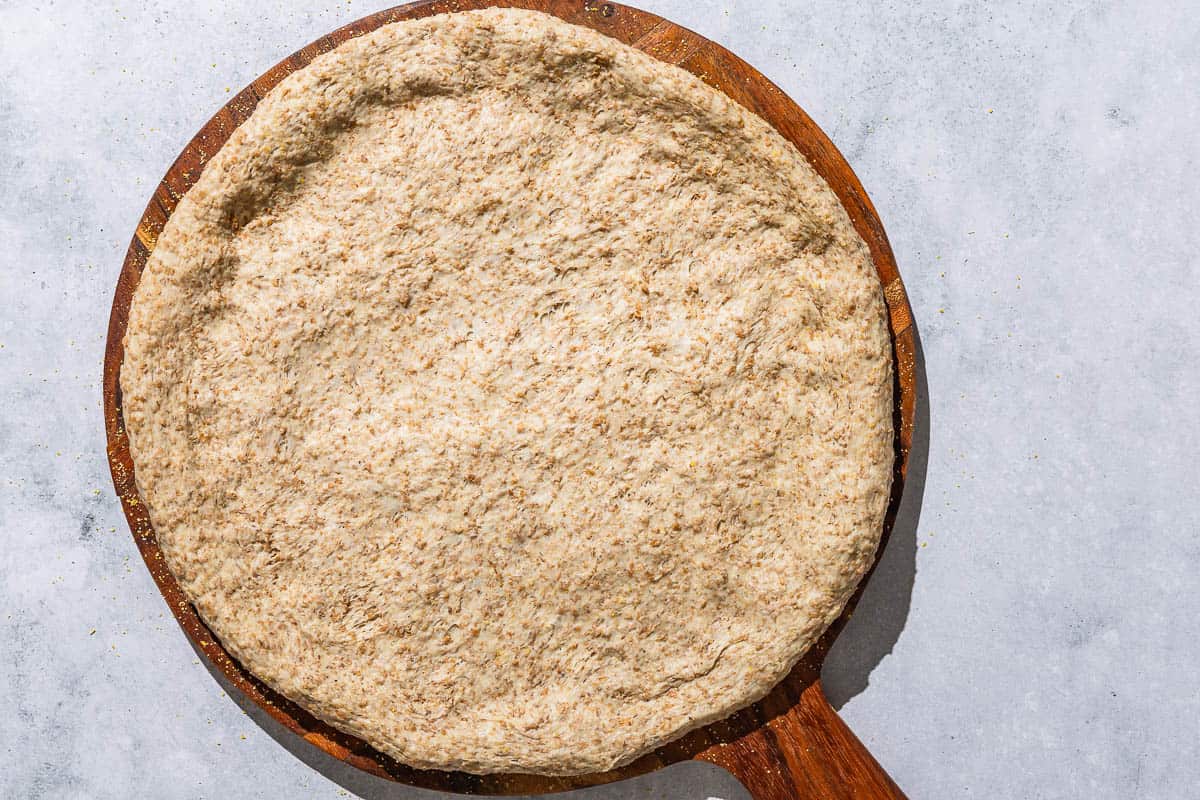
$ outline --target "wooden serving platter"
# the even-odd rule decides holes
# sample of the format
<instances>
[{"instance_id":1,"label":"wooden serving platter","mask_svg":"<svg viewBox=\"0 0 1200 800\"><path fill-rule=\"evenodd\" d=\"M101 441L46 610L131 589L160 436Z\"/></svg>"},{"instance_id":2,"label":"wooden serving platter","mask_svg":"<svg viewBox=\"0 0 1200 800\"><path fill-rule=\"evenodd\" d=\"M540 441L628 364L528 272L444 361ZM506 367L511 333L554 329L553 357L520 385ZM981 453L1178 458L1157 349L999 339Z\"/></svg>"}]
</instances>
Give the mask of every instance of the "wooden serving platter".
<instances>
[{"instance_id":1,"label":"wooden serving platter","mask_svg":"<svg viewBox=\"0 0 1200 800\"><path fill-rule=\"evenodd\" d=\"M763 700L725 720L695 732L623 768L600 774L566 778L519 775L482 776L412 769L324 723L260 682L224 650L187 602L163 560L144 505L139 500L122 416L119 377L131 297L158 236L183 194L194 184L205 165L276 83L342 42L392 22L497 5L540 10L603 33L690 71L768 121L807 157L836 193L871 252L890 313L896 376L896 472L884 534L884 543L895 519L907 470L915 407L915 336L909 303L884 229L861 184L835 146L800 107L752 67L722 47L661 17L619 4L592 0L425 0L376 13L345 26L290 55L236 95L192 139L158 185L135 231L117 284L108 331L103 387L108 452L113 481L141 554L176 619L199 650L246 696L294 733L333 756L370 773L419 787L479 794L536 794L619 780L691 758L726 767L759 800L791 798L900 798L904 795L832 709L822 691L818 674L824 657L861 592L861 587L841 618L783 682Z\"/></svg>"}]
</instances>

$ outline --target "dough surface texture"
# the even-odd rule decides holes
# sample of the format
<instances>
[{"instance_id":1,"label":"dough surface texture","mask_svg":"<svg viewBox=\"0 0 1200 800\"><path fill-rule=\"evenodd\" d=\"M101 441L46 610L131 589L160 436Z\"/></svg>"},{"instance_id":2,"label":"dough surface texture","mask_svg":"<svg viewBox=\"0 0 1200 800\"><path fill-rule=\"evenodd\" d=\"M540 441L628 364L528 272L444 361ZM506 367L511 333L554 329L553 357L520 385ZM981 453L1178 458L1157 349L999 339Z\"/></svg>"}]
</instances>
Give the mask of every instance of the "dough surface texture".
<instances>
[{"instance_id":1,"label":"dough surface texture","mask_svg":"<svg viewBox=\"0 0 1200 800\"><path fill-rule=\"evenodd\" d=\"M867 249L835 197L802 156L764 121L694 77L607 37L535 12L488 10L393 24L348 42L282 81L211 160L158 239L132 302L121 382L137 481L169 568L221 643L253 674L322 718L413 767L562 775L607 770L754 701L773 687L836 617L873 560L888 499L893 463L891 350L882 295Z\"/></svg>"}]
</instances>

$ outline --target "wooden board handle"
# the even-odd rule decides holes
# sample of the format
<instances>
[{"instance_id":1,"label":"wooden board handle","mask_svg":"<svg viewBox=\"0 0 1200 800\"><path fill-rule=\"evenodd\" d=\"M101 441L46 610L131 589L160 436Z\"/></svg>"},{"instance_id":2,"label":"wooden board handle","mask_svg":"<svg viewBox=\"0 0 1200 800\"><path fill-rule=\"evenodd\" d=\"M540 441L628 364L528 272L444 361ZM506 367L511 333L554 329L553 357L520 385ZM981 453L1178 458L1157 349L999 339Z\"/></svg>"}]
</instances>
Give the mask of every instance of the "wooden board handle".
<instances>
[{"instance_id":1,"label":"wooden board handle","mask_svg":"<svg viewBox=\"0 0 1200 800\"><path fill-rule=\"evenodd\" d=\"M747 789L756 800L905 800L904 794L832 708L817 679L803 689L798 702L769 719L764 726L739 740L716 746L696 757L714 763L730 771Z\"/></svg>"}]
</instances>

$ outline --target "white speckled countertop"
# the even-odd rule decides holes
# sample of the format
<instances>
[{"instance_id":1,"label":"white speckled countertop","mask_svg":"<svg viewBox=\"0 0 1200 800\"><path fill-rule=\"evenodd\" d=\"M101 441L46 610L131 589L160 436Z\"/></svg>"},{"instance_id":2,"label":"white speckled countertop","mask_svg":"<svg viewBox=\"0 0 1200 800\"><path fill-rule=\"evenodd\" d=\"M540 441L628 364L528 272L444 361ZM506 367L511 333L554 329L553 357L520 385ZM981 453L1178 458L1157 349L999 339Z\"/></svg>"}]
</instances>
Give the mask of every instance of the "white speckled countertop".
<instances>
[{"instance_id":1,"label":"white speckled countertop","mask_svg":"<svg viewBox=\"0 0 1200 800\"><path fill-rule=\"evenodd\" d=\"M918 459L928 465L864 601L827 663L824 682L842 714L911 797L1187 798L1200 780L1200 606L1194 464L1200 445L1198 275L1199 17L1184 3L1060 3L1037 10L1018 3L645 2L641 4L732 48L792 95L833 138L862 178L890 233L920 327L930 399ZM247 716L198 661L142 566L111 488L105 459L99 381L108 306L126 245L153 186L185 142L229 96L287 53L380 5L323 1L111 3L0 1L0 714L0 796L18 798L435 797L371 779L318 754L261 718ZM744 792L716 767L684 765L639 781L581 793L587 797L742 798Z\"/></svg>"}]
</instances>

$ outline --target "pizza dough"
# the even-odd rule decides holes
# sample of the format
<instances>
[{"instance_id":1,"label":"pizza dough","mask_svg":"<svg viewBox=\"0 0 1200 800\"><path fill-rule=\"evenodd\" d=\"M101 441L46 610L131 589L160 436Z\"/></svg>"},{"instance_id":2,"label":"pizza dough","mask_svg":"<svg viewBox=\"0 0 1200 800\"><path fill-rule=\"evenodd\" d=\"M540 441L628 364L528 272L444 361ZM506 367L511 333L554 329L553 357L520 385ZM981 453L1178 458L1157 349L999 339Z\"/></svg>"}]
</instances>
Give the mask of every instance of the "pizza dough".
<instances>
[{"instance_id":1,"label":"pizza dough","mask_svg":"<svg viewBox=\"0 0 1200 800\"><path fill-rule=\"evenodd\" d=\"M597 33L534 12L489 10L397 23L348 42L280 83L214 157L161 234L132 301L121 386L137 481L170 571L223 645L257 676L317 715L414 767L565 775L608 769L756 700L780 680L839 612L872 561L887 503L893 459L891 356L882 296L867 250L833 194L792 146L760 119L689 74Z\"/></svg>"}]
</instances>

